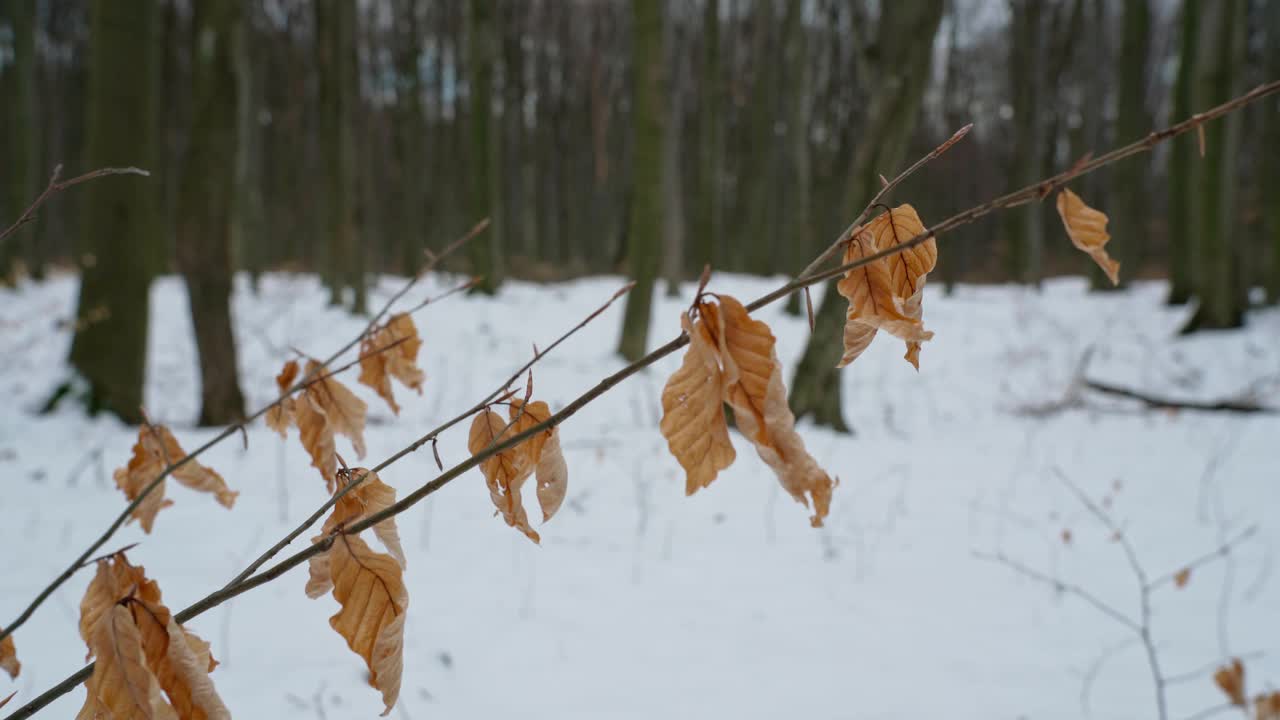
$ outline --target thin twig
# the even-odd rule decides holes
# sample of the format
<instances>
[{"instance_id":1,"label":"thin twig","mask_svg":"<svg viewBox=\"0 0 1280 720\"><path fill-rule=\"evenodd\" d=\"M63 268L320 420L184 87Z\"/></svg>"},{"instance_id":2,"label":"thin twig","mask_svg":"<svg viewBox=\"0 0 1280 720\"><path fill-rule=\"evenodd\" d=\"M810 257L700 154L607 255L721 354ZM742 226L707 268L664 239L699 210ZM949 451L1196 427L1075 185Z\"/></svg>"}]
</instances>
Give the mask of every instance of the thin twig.
<instances>
[{"instance_id":1,"label":"thin twig","mask_svg":"<svg viewBox=\"0 0 1280 720\"><path fill-rule=\"evenodd\" d=\"M432 256L418 273L396 292L358 335L331 355L316 369L270 403L260 408L238 423L229 426L213 438L178 460L170 463L125 507L103 533L73 561L26 606L12 622L0 628L0 640L11 634L24 624L43 603L84 565L86 560L101 548L128 520L134 510L171 474L280 404L291 395L353 366L363 357L347 364L335 371L326 371L327 366L363 340L375 327L388 310L441 261L485 229L490 224L486 218L472 228L468 233L452 242L439 253ZM389 349L401 341L397 341L364 356L369 356ZM62 184L66 186L84 181L86 177L82 176Z\"/></svg>"},{"instance_id":2,"label":"thin twig","mask_svg":"<svg viewBox=\"0 0 1280 720\"><path fill-rule=\"evenodd\" d=\"M1139 401L1150 408L1175 410L1180 409L1215 412L1228 412L1246 414L1272 414L1280 412L1280 409L1260 405L1253 401L1227 399L1208 401L1182 400L1148 394L1127 388L1094 380L1085 379L1083 386L1095 391Z\"/></svg>"},{"instance_id":3,"label":"thin twig","mask_svg":"<svg viewBox=\"0 0 1280 720\"><path fill-rule=\"evenodd\" d=\"M1165 574L1150 581L1147 587L1153 591L1164 585L1175 581L1177 576L1184 572L1188 572L1226 556L1238 545L1252 538L1257 533L1257 525L1249 527L1233 537L1222 543L1215 549L1186 564L1177 570Z\"/></svg>"},{"instance_id":4,"label":"thin twig","mask_svg":"<svg viewBox=\"0 0 1280 720\"><path fill-rule=\"evenodd\" d=\"M129 175L150 176L148 171L134 167L106 167L91 171L67 180L60 180L63 165L59 164L54 168L48 184L43 192L22 213L14 223L0 232L0 244L24 225L34 220L36 211L49 199L54 195L73 186L102 177L114 175Z\"/></svg>"},{"instance_id":5,"label":"thin twig","mask_svg":"<svg viewBox=\"0 0 1280 720\"><path fill-rule=\"evenodd\" d=\"M998 209L1011 207L1042 198L1054 189L1079 176L1126 157L1143 152L1160 143L1263 97L1280 91L1280 80L1257 87L1248 93L1166 129L1152 133L1145 138L1036 184L957 214L909 240L894 247L820 273L810 270L776 290L748 304L748 310L753 311L771 303L795 290L835 277L849 270L906 250L957 226L971 222ZM389 507L346 528L348 533L356 533L409 508L486 459L561 423L618 383L681 348L690 341L684 333L601 381L551 417L459 463ZM329 549L334 536L327 536L260 572L215 592L175 615L175 621L184 622L240 594L271 581L310 558ZM92 671L91 663L10 715L6 720L21 720L30 716L89 677ZM433 431L395 454L378 467L384 467L431 441L438 432ZM456 418L451 425L465 418Z\"/></svg>"},{"instance_id":6,"label":"thin twig","mask_svg":"<svg viewBox=\"0 0 1280 720\"><path fill-rule=\"evenodd\" d=\"M1098 610L1136 633L1141 631L1141 625L1122 612L1076 584L1069 583L1036 570L1001 553L990 553L975 551L971 554L978 559L1004 565L1029 578L1051 587L1058 591L1073 595L1087 602Z\"/></svg>"}]
</instances>

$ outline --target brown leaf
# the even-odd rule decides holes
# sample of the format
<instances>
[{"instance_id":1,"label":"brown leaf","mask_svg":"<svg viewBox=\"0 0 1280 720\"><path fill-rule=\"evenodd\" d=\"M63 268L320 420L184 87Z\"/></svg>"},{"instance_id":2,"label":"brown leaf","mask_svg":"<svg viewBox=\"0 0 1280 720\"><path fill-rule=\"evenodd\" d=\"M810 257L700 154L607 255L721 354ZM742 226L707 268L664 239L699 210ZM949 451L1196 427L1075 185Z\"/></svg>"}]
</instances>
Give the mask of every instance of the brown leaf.
<instances>
[{"instance_id":1,"label":"brown leaf","mask_svg":"<svg viewBox=\"0 0 1280 720\"><path fill-rule=\"evenodd\" d=\"M1185 587L1188 583L1190 578L1191 572L1190 568L1183 568L1176 573L1173 578L1175 587L1180 589Z\"/></svg>"},{"instance_id":2,"label":"brown leaf","mask_svg":"<svg viewBox=\"0 0 1280 720\"><path fill-rule=\"evenodd\" d=\"M138 440L133 447L133 454L126 467L114 470L114 480L130 501L136 499L149 484L159 477L168 465L182 459L187 455L167 428L162 425L140 426ZM230 490L220 474L192 459L170 473L176 480L192 489L213 494L218 503L230 509L239 493ZM131 519L139 520L144 532L150 533L158 512L173 503L164 499L165 484L163 480L131 514Z\"/></svg>"},{"instance_id":3,"label":"brown leaf","mask_svg":"<svg viewBox=\"0 0 1280 720\"><path fill-rule=\"evenodd\" d=\"M0 700L0 708L2 708L10 702L16 695L18 691L14 691L4 698Z\"/></svg>"},{"instance_id":4,"label":"brown leaf","mask_svg":"<svg viewBox=\"0 0 1280 720\"><path fill-rule=\"evenodd\" d=\"M924 242L883 259L889 266L894 295L900 299L911 298L923 285L923 278L936 267L937 247L935 238L930 238ZM918 214L910 204L903 204L874 218L865 228L873 236L875 251L883 251L909 241L925 232L925 228Z\"/></svg>"},{"instance_id":5,"label":"brown leaf","mask_svg":"<svg viewBox=\"0 0 1280 720\"><path fill-rule=\"evenodd\" d=\"M488 486L492 500L508 525L519 529L534 542L541 542L538 533L532 529L522 504L520 491L523 484L534 471L534 466L529 453L530 443L524 443L497 453L480 463L480 468ZM492 445L515 434L504 419L492 410L487 409L477 415L470 429L467 447L473 456L485 450Z\"/></svg>"},{"instance_id":6,"label":"brown leaf","mask_svg":"<svg viewBox=\"0 0 1280 720\"><path fill-rule=\"evenodd\" d=\"M370 685L381 692L385 708L383 717L390 712L398 697L403 667L404 624L408 598L400 564L389 555L375 552L357 535L338 534L328 551L311 558L311 580L307 586L307 594L314 598L330 589L342 608L330 618L330 626L346 640L349 648L364 659L370 672Z\"/></svg>"},{"instance_id":7,"label":"brown leaf","mask_svg":"<svg viewBox=\"0 0 1280 720\"><path fill-rule=\"evenodd\" d=\"M1255 698L1254 711L1254 720L1280 720L1280 691L1276 691L1269 694L1260 694Z\"/></svg>"},{"instance_id":8,"label":"brown leaf","mask_svg":"<svg viewBox=\"0 0 1280 720\"><path fill-rule=\"evenodd\" d=\"M1073 537L1072 533L1070 529L1063 529L1061 532L1061 540L1064 545L1069 545L1072 543Z\"/></svg>"},{"instance_id":9,"label":"brown leaf","mask_svg":"<svg viewBox=\"0 0 1280 720\"><path fill-rule=\"evenodd\" d=\"M395 414L399 414L399 407L395 400L390 381L393 376L407 387L421 393L425 375L417 365L417 357L422 344L411 316L406 313L400 313L391 317L386 324L366 337L361 344L361 371L358 382L374 389L388 404Z\"/></svg>"},{"instance_id":10,"label":"brown leaf","mask_svg":"<svg viewBox=\"0 0 1280 720\"><path fill-rule=\"evenodd\" d=\"M547 521L557 512L567 493L568 474L567 467L559 442L558 427L553 427L533 436L521 445L527 445L526 451L534 468L537 496L543 515L543 522ZM513 423L513 434L519 434L550 419L552 413L544 401L525 402L513 399L509 407L509 413Z\"/></svg>"},{"instance_id":11,"label":"brown leaf","mask_svg":"<svg viewBox=\"0 0 1280 720\"><path fill-rule=\"evenodd\" d=\"M718 342L724 370L724 400L732 407L739 428L753 443L761 459L774 470L783 488L797 501L815 510L810 524L818 528L829 511L831 496L835 483L808 453L801 438L794 428L795 419L787 404L781 365L777 358L774 337L766 323L751 318L744 306L731 296L721 295L718 308L724 328ZM708 303L700 305L704 320L715 315Z\"/></svg>"},{"instance_id":12,"label":"brown leaf","mask_svg":"<svg viewBox=\"0 0 1280 720\"><path fill-rule=\"evenodd\" d=\"M130 611L121 605L115 604L102 612L90 630L89 643L91 654L97 657L92 675L86 682L87 694L85 703L77 716L77 720L91 720L99 718L177 719L177 713L164 699L157 679L147 665L140 632Z\"/></svg>"},{"instance_id":13,"label":"brown leaf","mask_svg":"<svg viewBox=\"0 0 1280 720\"><path fill-rule=\"evenodd\" d=\"M717 347L702 319L692 324L687 314L682 314L681 323L690 340L682 365L667 381L662 394L663 414L659 428L668 442L669 450L686 472L686 494L690 495L712 483L719 471L729 466L736 457L729 436L723 408L723 382Z\"/></svg>"},{"instance_id":14,"label":"brown leaf","mask_svg":"<svg viewBox=\"0 0 1280 720\"><path fill-rule=\"evenodd\" d=\"M89 646L91 657L95 652L92 631L113 608L126 608L137 631L147 666L168 698L179 718L197 720L225 719L230 717L208 676L217 664L210 655L208 643L176 623L163 601L158 584L146 577L144 567L131 565L122 553L98 562L96 573L81 601L80 631Z\"/></svg>"},{"instance_id":15,"label":"brown leaf","mask_svg":"<svg viewBox=\"0 0 1280 720\"><path fill-rule=\"evenodd\" d=\"M1109 256L1104 247L1111 239L1106 230L1108 219L1105 214L1086 205L1082 199L1069 189L1064 188L1059 194L1056 203L1057 209L1066 230L1074 246L1089 255L1104 272L1114 285L1118 284L1120 263Z\"/></svg>"},{"instance_id":16,"label":"brown leaf","mask_svg":"<svg viewBox=\"0 0 1280 720\"><path fill-rule=\"evenodd\" d=\"M16 649L13 635L11 634L0 640L0 670L4 670L11 678L15 678L20 674L21 664L16 657Z\"/></svg>"},{"instance_id":17,"label":"brown leaf","mask_svg":"<svg viewBox=\"0 0 1280 720\"><path fill-rule=\"evenodd\" d=\"M340 434L350 439L358 457L363 458L366 451L363 436L367 405L334 377L329 376L309 386L298 400L295 408L301 443L312 457L312 466L319 470L330 492L335 490L337 465L335 435ZM315 361L309 361L306 370L308 377L318 377L326 370Z\"/></svg>"},{"instance_id":18,"label":"brown leaf","mask_svg":"<svg viewBox=\"0 0 1280 720\"><path fill-rule=\"evenodd\" d=\"M920 275L918 282L918 289L903 304L903 311L905 315L917 320L922 320L923 310L922 301L925 279L925 275ZM922 347L922 342L915 340L907 340L904 358L918 371L919 367L919 358Z\"/></svg>"},{"instance_id":19,"label":"brown leaf","mask_svg":"<svg viewBox=\"0 0 1280 720\"><path fill-rule=\"evenodd\" d=\"M920 268L931 268L936 258L936 248L929 254L931 241L889 257L849 270L837 285L837 290L850 301L846 315L845 350L838 367L846 366L858 357L874 338L874 329L883 329L905 341L919 343L930 339L933 334L925 329L919 317L912 317L904 311L904 302L924 282ZM877 243L882 240L890 245L912 238L916 233L901 237L903 233L909 232L914 211L907 213L903 211L901 220L890 221L887 214L879 216L871 225L855 232L846 247L843 262L848 263L870 256L883 249ZM903 296L899 289L912 291Z\"/></svg>"},{"instance_id":20,"label":"brown leaf","mask_svg":"<svg viewBox=\"0 0 1280 720\"><path fill-rule=\"evenodd\" d=\"M281 437L286 437L288 428L295 420L295 401L293 397L284 397L278 404L268 409L265 415L265 421L268 427L279 433ZM280 395L284 395L293 385L300 370L296 360L290 360L284 366L276 378L277 387Z\"/></svg>"},{"instance_id":21,"label":"brown leaf","mask_svg":"<svg viewBox=\"0 0 1280 720\"><path fill-rule=\"evenodd\" d=\"M396 490L383 482L377 474L364 468L356 468L350 471L350 476L354 479L364 476L363 480L349 492L344 495L335 503L333 511L323 527L325 535L340 525L347 524L364 516L379 512L394 504L396 500ZM394 516L376 523L372 528L375 535L402 568L406 567L406 560L399 536Z\"/></svg>"},{"instance_id":22,"label":"brown leaf","mask_svg":"<svg viewBox=\"0 0 1280 720\"><path fill-rule=\"evenodd\" d=\"M1213 677L1215 683L1228 698L1231 704L1242 708L1246 706L1244 675L1244 668L1242 662L1237 658L1233 658L1230 664L1217 669Z\"/></svg>"}]
</instances>

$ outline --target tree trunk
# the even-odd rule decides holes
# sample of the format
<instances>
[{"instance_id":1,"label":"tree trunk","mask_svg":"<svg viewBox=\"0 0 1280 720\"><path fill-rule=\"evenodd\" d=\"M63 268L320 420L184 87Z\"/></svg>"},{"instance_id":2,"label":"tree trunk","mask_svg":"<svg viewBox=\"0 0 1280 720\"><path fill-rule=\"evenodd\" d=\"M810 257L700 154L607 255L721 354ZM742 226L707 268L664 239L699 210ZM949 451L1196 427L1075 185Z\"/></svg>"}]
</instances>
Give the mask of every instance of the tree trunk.
<instances>
[{"instance_id":1,"label":"tree trunk","mask_svg":"<svg viewBox=\"0 0 1280 720\"><path fill-rule=\"evenodd\" d=\"M1194 259L1198 218L1195 212L1196 176L1199 170L1200 159L1197 154L1197 139L1193 133L1171 140L1169 167L1169 258L1170 289L1168 304L1180 305L1188 302L1193 295L1194 281ZM1173 92L1173 121L1180 121L1190 116L1195 110L1193 99L1195 82L1200 0L1184 0L1181 12L1179 50L1179 64Z\"/></svg>"},{"instance_id":2,"label":"tree trunk","mask_svg":"<svg viewBox=\"0 0 1280 720\"><path fill-rule=\"evenodd\" d=\"M876 71L867 75L876 78L877 87L869 89L870 102L866 112L864 136L878 139L873 143L858 143L854 156L845 206L855 212L866 204L879 186L878 174L895 174L902 164L907 144L916 124L931 61L933 40L942 16L943 0L905 0L883 6L877 33L880 61ZM840 400L841 372L834 367L841 354L843 328L847 304L836 290L835 283L828 283L817 315L815 328L798 366L792 386L790 404L797 417L812 416L817 423L847 433ZM917 42L901 43L903 37L917 38Z\"/></svg>"},{"instance_id":3,"label":"tree trunk","mask_svg":"<svg viewBox=\"0 0 1280 720\"><path fill-rule=\"evenodd\" d=\"M1263 119L1263 147L1268 149L1264 156L1260 186L1271 189L1264 197L1264 212L1268 226L1270 261L1266 278L1267 298L1272 303L1280 302L1280 194L1275 191L1280 185L1280 153L1275 150L1280 147L1280 105L1274 97L1265 101L1260 113ZM1265 4L1263 19L1265 26L1265 39L1267 78L1280 78L1280 2L1270 2Z\"/></svg>"},{"instance_id":4,"label":"tree trunk","mask_svg":"<svg viewBox=\"0 0 1280 720\"><path fill-rule=\"evenodd\" d=\"M149 308L148 297L160 215L154 184L137 178L118 178L87 184L81 191L84 203L81 262L83 269L77 308L77 326L69 361L88 383L87 404L91 412L104 409L131 423L141 422ZM89 167L132 165L148 168L154 162L157 114L156 79L157 44L155 4L146 0L95 0L91 6L85 165Z\"/></svg>"},{"instance_id":5,"label":"tree trunk","mask_svg":"<svg viewBox=\"0 0 1280 720\"><path fill-rule=\"evenodd\" d=\"M1118 90L1119 106L1116 143L1121 144L1131 142L1150 132L1152 123L1145 99L1149 65L1150 27L1151 10L1149 0L1125 0L1123 5L1120 73ZM1138 272L1143 259L1149 230L1149 173L1151 154L1145 153L1119 162L1113 169L1114 187L1110 231L1114 239L1114 256L1122 263L1121 288ZM1097 289L1117 287L1096 270L1093 275L1093 286Z\"/></svg>"},{"instance_id":6,"label":"tree trunk","mask_svg":"<svg viewBox=\"0 0 1280 720\"><path fill-rule=\"evenodd\" d=\"M238 382L235 342L229 309L232 289L231 236L236 173L238 108L238 93L234 43L240 20L240 0L206 0L194 6L193 23L195 41L191 48L193 108L187 153L178 196L178 227L177 260L187 285L198 351L202 388L199 425L226 425L244 417L243 397Z\"/></svg>"},{"instance_id":7,"label":"tree trunk","mask_svg":"<svg viewBox=\"0 0 1280 720\"><path fill-rule=\"evenodd\" d=\"M699 168L696 201L696 219L694 225L694 248L695 272L701 272L702 266L714 264L717 260L715 250L720 231L720 191L722 152L722 112L725 101L720 53L720 25L719 0L704 0L702 70L699 88L700 92L698 128L699 144Z\"/></svg>"},{"instance_id":8,"label":"tree trunk","mask_svg":"<svg viewBox=\"0 0 1280 720\"><path fill-rule=\"evenodd\" d=\"M684 49L675 23L668 23L666 30L667 42L667 76L669 103L666 113L662 176L664 199L663 235L661 264L667 297L679 296L679 284L683 274L685 234L683 201L684 195L681 161L683 143L684 77L687 71L684 60Z\"/></svg>"},{"instance_id":9,"label":"tree trunk","mask_svg":"<svg viewBox=\"0 0 1280 720\"><path fill-rule=\"evenodd\" d=\"M493 87L493 67L496 45L492 0L470 0L469 13L467 69L470 137L470 153L468 159L468 174L470 178L470 205L474 219L490 218L490 226L487 232L469 244L472 272L483 277L475 289L486 294L494 294L501 282L503 271L503 216L500 191L499 143L495 137L492 107Z\"/></svg>"},{"instance_id":10,"label":"tree trunk","mask_svg":"<svg viewBox=\"0 0 1280 720\"><path fill-rule=\"evenodd\" d=\"M1238 234L1235 212L1236 183L1241 130L1241 115L1237 113L1204 126L1206 154L1194 191L1197 195L1199 262L1202 269L1197 286L1200 307L1184 330L1240 327L1248 297L1241 279ZM1245 50L1245 0L1222 0L1205 5L1200 24L1195 101L1197 108L1206 108L1226 101L1238 93Z\"/></svg>"},{"instance_id":11,"label":"tree trunk","mask_svg":"<svg viewBox=\"0 0 1280 720\"><path fill-rule=\"evenodd\" d=\"M663 149L663 20L662 3L649 0L632 0L632 55L633 89L632 122L634 137L632 148L632 167L627 238L627 259L636 287L628 294L618 352L630 362L644 356L650 321L653 290L662 245L663 209L662 169Z\"/></svg>"},{"instance_id":12,"label":"tree trunk","mask_svg":"<svg viewBox=\"0 0 1280 720\"><path fill-rule=\"evenodd\" d=\"M324 237L326 244L326 273L331 305L342 305L345 289L354 287L352 269L357 267L356 213L357 189L355 180L356 164L353 143L354 90L357 86L354 4L343 0L315 0L315 15L319 116L319 146L324 205Z\"/></svg>"},{"instance_id":13,"label":"tree trunk","mask_svg":"<svg viewBox=\"0 0 1280 720\"><path fill-rule=\"evenodd\" d=\"M1009 188L1020 188L1034 182L1040 170L1041 126L1041 52L1042 30L1041 16L1042 0L1011 0L1010 47L1009 65L1013 115L1013 145L1008 180ZM1008 269L1011 280L1039 284L1042 274L1043 237L1042 207L1041 203L1028 203L1006 211L1004 218L1005 237L1008 249Z\"/></svg>"},{"instance_id":14,"label":"tree trunk","mask_svg":"<svg viewBox=\"0 0 1280 720\"><path fill-rule=\"evenodd\" d=\"M1 200L0 226L7 226L20 215L35 198L40 189L40 126L37 121L36 70L35 40L36 36L36 0L5 0L0 8L0 25L7 24L11 32L13 57L0 71L0 97L4 98L3 106L7 160L2 166L6 188L4 196ZM35 224L21 229L0 244L0 282L13 281L20 260L24 260L29 270L39 273L41 261Z\"/></svg>"}]
</instances>

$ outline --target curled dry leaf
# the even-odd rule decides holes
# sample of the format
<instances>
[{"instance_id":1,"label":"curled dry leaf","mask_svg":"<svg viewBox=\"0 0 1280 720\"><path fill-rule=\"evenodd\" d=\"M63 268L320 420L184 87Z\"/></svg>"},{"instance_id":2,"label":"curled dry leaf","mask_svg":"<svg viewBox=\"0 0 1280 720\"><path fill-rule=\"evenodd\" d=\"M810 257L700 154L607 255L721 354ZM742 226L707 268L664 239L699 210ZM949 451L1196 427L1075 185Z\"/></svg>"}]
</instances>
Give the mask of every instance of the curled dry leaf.
<instances>
[{"instance_id":1,"label":"curled dry leaf","mask_svg":"<svg viewBox=\"0 0 1280 720\"><path fill-rule=\"evenodd\" d=\"M155 717L173 717L197 720L225 719L231 717L208 676L217 664L211 655L208 643L179 625L163 603L158 584L146 577L143 567L131 565L122 553L97 562L97 571L81 602L80 632L90 649L89 656L98 656L94 677L86 684L90 691L82 717L132 717L132 715L102 715L104 708L112 708L117 679L109 674L98 678L102 662L101 632L104 623L115 623L122 618L127 618L141 648L144 670L169 700ZM132 694L139 688L140 676L131 675L134 684L125 689ZM120 628L116 625L113 631L118 635Z\"/></svg>"},{"instance_id":2,"label":"curled dry leaf","mask_svg":"<svg viewBox=\"0 0 1280 720\"><path fill-rule=\"evenodd\" d=\"M529 443L524 443L497 453L480 463L480 469L485 478L493 502L509 526L517 528L536 543L541 541L539 535L530 525L521 500L521 488L535 468L528 450ZM485 450L490 446L516 433L501 416L491 410L487 409L477 415L470 429L467 448L473 456Z\"/></svg>"},{"instance_id":3,"label":"curled dry leaf","mask_svg":"<svg viewBox=\"0 0 1280 720\"><path fill-rule=\"evenodd\" d=\"M659 427L668 444L669 450L686 472L686 494L690 495L713 482L719 471L729 466L735 460L735 452L730 440L723 408L723 380L716 343L709 336L705 323L692 324L687 314L682 314L681 325L691 340L681 366L667 381L661 397L663 414Z\"/></svg>"},{"instance_id":4,"label":"curled dry leaf","mask_svg":"<svg viewBox=\"0 0 1280 720\"><path fill-rule=\"evenodd\" d=\"M16 678L19 674L21 668L21 664L18 660L16 654L16 649L13 635L11 634L0 640L0 670L4 670L11 678Z\"/></svg>"},{"instance_id":5,"label":"curled dry leaf","mask_svg":"<svg viewBox=\"0 0 1280 720\"><path fill-rule=\"evenodd\" d=\"M1280 720L1280 691L1276 691L1268 694L1261 694L1255 698L1254 709L1254 720Z\"/></svg>"},{"instance_id":6,"label":"curled dry leaf","mask_svg":"<svg viewBox=\"0 0 1280 720\"><path fill-rule=\"evenodd\" d=\"M376 391L398 416L399 407L395 400L390 381L394 377L407 387L421 393L425 375L417 365L417 357L422 344L412 317L406 313L400 313L391 317L386 324L366 337L361 344L361 371L358 381Z\"/></svg>"},{"instance_id":7,"label":"curled dry leaf","mask_svg":"<svg viewBox=\"0 0 1280 720\"><path fill-rule=\"evenodd\" d=\"M681 368L669 379L663 394L664 415L661 426L672 453L686 470L686 487L689 494L707 485L734 460L734 451L727 435L723 404L732 407L739 430L755 445L758 454L774 471L784 489L798 501L815 509L811 522L816 528L828 513L834 482L814 461L794 427L795 420L786 401L786 391L775 349L775 339L766 323L752 319L743 305L731 296L720 295L717 303L701 301L695 305L696 321L692 322L686 313L681 322L691 340Z\"/></svg>"},{"instance_id":8,"label":"curled dry leaf","mask_svg":"<svg viewBox=\"0 0 1280 720\"><path fill-rule=\"evenodd\" d=\"M345 639L350 649L365 659L370 675L369 684L381 692L385 708L383 716L389 714L397 699L401 684L403 661L404 624L408 601L401 565L389 555L376 552L357 535L338 534L327 551L312 558L306 594L315 599L330 589L342 608L330 618L330 626Z\"/></svg>"},{"instance_id":9,"label":"curled dry leaf","mask_svg":"<svg viewBox=\"0 0 1280 720\"><path fill-rule=\"evenodd\" d=\"M1113 285L1118 284L1120 263L1109 256L1104 247L1111 239L1106 229L1108 221L1107 215L1089 206L1077 195L1069 189L1064 188L1057 197L1056 206L1065 228L1074 246L1089 255L1104 272Z\"/></svg>"},{"instance_id":10,"label":"curled dry leaf","mask_svg":"<svg viewBox=\"0 0 1280 720\"><path fill-rule=\"evenodd\" d=\"M279 433L282 438L287 436L287 428L294 423L295 415L295 401L293 397L282 397L279 403L268 409L265 415L265 421L268 427ZM294 360L289 360L275 379L280 396L284 396L293 385L299 372L299 364Z\"/></svg>"},{"instance_id":11,"label":"curled dry leaf","mask_svg":"<svg viewBox=\"0 0 1280 720\"><path fill-rule=\"evenodd\" d=\"M312 458L312 464L322 475L330 492L335 490L337 465L335 437L339 433L350 440L358 457L363 458L365 451L363 433L368 406L333 376L328 376L310 385L295 402L295 420L299 430L300 441ZM320 377L325 370L318 362L309 361L305 371L308 377Z\"/></svg>"},{"instance_id":12,"label":"curled dry leaf","mask_svg":"<svg viewBox=\"0 0 1280 720\"><path fill-rule=\"evenodd\" d=\"M158 681L147 665L141 635L128 609L121 605L115 604L103 610L90 630L89 639L90 652L97 658L92 676L86 682L87 694L85 702L77 716L77 720L95 720L99 718L136 718L150 720L177 718L176 712L163 698Z\"/></svg>"},{"instance_id":13,"label":"curled dry leaf","mask_svg":"<svg viewBox=\"0 0 1280 720\"><path fill-rule=\"evenodd\" d=\"M724 331L720 338L721 357L725 372L725 401L733 408L739 428L753 443L761 459L774 470L783 488L796 500L815 511L810 523L819 528L828 512L835 483L806 450L803 440L794 428L795 418L787 403L787 394L775 348L776 341L767 324L751 318L744 306L731 296L720 296L719 309L723 315ZM703 304L704 318L711 314L709 305Z\"/></svg>"},{"instance_id":14,"label":"curled dry leaf","mask_svg":"<svg viewBox=\"0 0 1280 720\"><path fill-rule=\"evenodd\" d=\"M396 490L383 482L377 474L364 468L356 468L345 474L350 477L352 481L363 478L353 489L338 499L330 516L323 526L325 535L341 525L346 525L364 516L379 512L394 504L396 500ZM372 528L375 535L402 568L406 567L406 560L394 516L376 523Z\"/></svg>"},{"instance_id":15,"label":"curled dry leaf","mask_svg":"<svg viewBox=\"0 0 1280 720\"><path fill-rule=\"evenodd\" d=\"M567 466L560 446L558 427L553 427L535 435L521 445L529 456L528 462L533 465L538 502L543 512L543 522L550 520L560 507L567 493L568 475ZM552 413L545 401L526 402L519 400L512 400L509 409L514 434L518 434L550 419Z\"/></svg>"},{"instance_id":16,"label":"curled dry leaf","mask_svg":"<svg viewBox=\"0 0 1280 720\"><path fill-rule=\"evenodd\" d=\"M150 483L160 476L167 466L187 455L167 428L162 425L140 426L138 439L133 448L133 454L126 467L114 470L114 480L130 501L136 499ZM192 489L213 494L218 503L229 509L233 506L238 493L230 490L223 479L218 473L194 460L190 460L172 472L173 479ZM144 531L150 533L158 512L173 503L164 498L165 486L163 481L131 512L131 519L139 520Z\"/></svg>"},{"instance_id":17,"label":"curled dry leaf","mask_svg":"<svg viewBox=\"0 0 1280 720\"><path fill-rule=\"evenodd\" d=\"M865 351L879 330L884 330L904 340L907 345L906 359L917 368L921 343L932 338L933 333L923 327L922 294L927 275L935 267L937 258L936 240L931 239L895 254L849 270L837 285L837 289L849 302L844 333L844 352L837 367L847 366ZM911 205L903 204L878 216L865 226L854 231L846 246L843 261L849 263L876 254L906 242L925 232L924 225Z\"/></svg>"},{"instance_id":18,"label":"curled dry leaf","mask_svg":"<svg viewBox=\"0 0 1280 720\"><path fill-rule=\"evenodd\" d=\"M1233 706L1246 707L1244 668L1242 662L1237 658L1233 658L1230 664L1219 668L1215 673L1213 677L1214 682L1227 697Z\"/></svg>"},{"instance_id":19,"label":"curled dry leaf","mask_svg":"<svg viewBox=\"0 0 1280 720\"><path fill-rule=\"evenodd\" d=\"M2 708L6 705L16 696L17 692L13 691L7 696L0 700L0 708Z\"/></svg>"}]
</instances>

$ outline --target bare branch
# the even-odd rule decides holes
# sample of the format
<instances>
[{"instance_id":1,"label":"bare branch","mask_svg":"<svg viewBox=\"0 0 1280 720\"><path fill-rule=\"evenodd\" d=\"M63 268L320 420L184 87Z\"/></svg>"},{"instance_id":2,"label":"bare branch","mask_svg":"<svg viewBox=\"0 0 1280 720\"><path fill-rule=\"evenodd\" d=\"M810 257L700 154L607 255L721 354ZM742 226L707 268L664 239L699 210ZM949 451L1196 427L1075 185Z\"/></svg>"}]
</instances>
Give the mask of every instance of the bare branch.
<instances>
[{"instance_id":1,"label":"bare branch","mask_svg":"<svg viewBox=\"0 0 1280 720\"><path fill-rule=\"evenodd\" d=\"M35 220L37 210L49 199L54 195L73 186L102 177L113 175L129 175L150 176L148 171L134 167L106 167L91 171L64 181L59 179L62 171L62 164L54 167L48 184L45 189L19 216L14 223L0 232L0 244L24 225Z\"/></svg>"}]
</instances>

